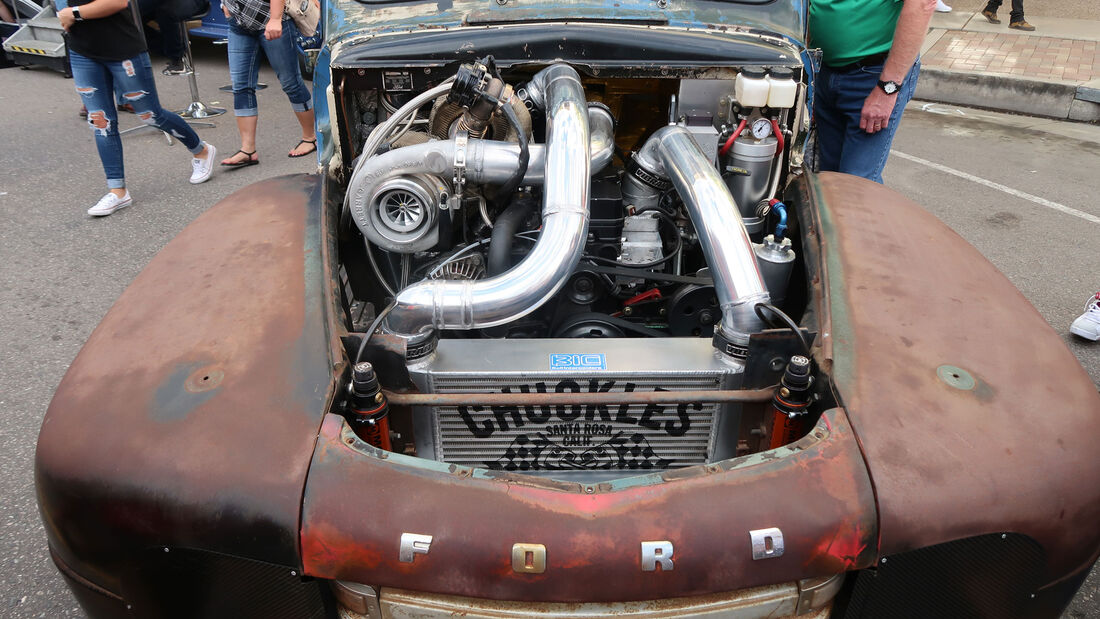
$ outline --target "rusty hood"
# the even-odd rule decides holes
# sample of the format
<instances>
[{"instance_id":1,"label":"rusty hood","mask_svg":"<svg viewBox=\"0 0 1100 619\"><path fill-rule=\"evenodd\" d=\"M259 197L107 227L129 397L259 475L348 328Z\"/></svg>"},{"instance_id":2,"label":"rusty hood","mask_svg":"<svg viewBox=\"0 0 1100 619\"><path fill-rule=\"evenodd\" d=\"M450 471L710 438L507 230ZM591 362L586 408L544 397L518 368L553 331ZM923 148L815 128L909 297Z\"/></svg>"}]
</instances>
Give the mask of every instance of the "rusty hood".
<instances>
[{"instance_id":1,"label":"rusty hood","mask_svg":"<svg viewBox=\"0 0 1100 619\"><path fill-rule=\"evenodd\" d=\"M156 255L105 316L67 372L46 413L35 456L38 500L54 555L93 584L117 592L125 584L119 581L141 550L155 545L202 548L289 566L298 565L298 517L308 464L334 382L324 293L319 177L302 175L263 181L234 193L202 215Z\"/></svg>"},{"instance_id":2,"label":"rusty hood","mask_svg":"<svg viewBox=\"0 0 1100 619\"><path fill-rule=\"evenodd\" d=\"M825 355L831 362L834 383L866 459L879 507L880 556L985 533L1014 532L1028 535L1044 545L1049 579L1074 572L1096 560L1100 545L1100 458L1096 458L1096 440L1100 435L1100 397L1097 388L1058 335L1009 280L968 243L926 210L883 186L848 175L824 173L807 185L824 264Z\"/></svg>"}]
</instances>

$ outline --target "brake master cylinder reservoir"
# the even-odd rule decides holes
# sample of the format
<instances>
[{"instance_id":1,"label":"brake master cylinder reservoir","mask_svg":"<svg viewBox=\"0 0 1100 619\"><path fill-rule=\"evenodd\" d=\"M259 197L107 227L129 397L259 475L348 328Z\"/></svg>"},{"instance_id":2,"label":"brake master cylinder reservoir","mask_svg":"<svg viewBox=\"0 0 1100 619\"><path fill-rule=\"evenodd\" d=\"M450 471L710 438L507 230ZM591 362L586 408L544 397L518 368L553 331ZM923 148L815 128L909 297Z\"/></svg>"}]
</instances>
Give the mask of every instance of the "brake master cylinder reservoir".
<instances>
[{"instance_id":1,"label":"brake master cylinder reservoir","mask_svg":"<svg viewBox=\"0 0 1100 619\"><path fill-rule=\"evenodd\" d=\"M762 68L746 67L737 74L735 82L735 99L742 108L751 108L762 107L768 104L769 85Z\"/></svg>"},{"instance_id":2,"label":"brake master cylinder reservoir","mask_svg":"<svg viewBox=\"0 0 1100 619\"><path fill-rule=\"evenodd\" d=\"M771 108L792 108L795 104L797 85L793 78L793 71L788 68L778 67L771 70L767 78L769 86L767 106Z\"/></svg>"}]
</instances>

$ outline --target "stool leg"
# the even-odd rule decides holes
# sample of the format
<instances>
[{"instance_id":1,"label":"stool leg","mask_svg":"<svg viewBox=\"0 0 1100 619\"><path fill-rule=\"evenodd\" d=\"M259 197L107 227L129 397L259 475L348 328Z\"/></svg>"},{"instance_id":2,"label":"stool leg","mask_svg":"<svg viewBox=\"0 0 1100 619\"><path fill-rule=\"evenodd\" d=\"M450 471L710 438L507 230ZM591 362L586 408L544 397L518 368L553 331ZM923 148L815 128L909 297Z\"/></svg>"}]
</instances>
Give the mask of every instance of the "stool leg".
<instances>
[{"instance_id":1,"label":"stool leg","mask_svg":"<svg viewBox=\"0 0 1100 619\"><path fill-rule=\"evenodd\" d=\"M185 21L179 25L183 32L183 38L185 46L185 60L191 93L192 101L187 108L179 113L181 117L188 120L206 118L220 115L225 113L226 109L206 105L200 101L189 35ZM215 126L211 123L193 123L198 124Z\"/></svg>"}]
</instances>

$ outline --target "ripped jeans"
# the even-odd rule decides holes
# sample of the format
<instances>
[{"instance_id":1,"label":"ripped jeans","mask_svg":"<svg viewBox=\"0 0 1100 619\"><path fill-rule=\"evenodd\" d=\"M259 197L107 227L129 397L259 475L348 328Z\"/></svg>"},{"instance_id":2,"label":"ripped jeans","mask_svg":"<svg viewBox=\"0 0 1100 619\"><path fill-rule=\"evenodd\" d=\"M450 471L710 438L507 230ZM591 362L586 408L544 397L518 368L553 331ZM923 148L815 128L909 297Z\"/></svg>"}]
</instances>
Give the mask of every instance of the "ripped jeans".
<instances>
[{"instance_id":1,"label":"ripped jeans","mask_svg":"<svg viewBox=\"0 0 1100 619\"><path fill-rule=\"evenodd\" d=\"M192 128L179 116L162 108L158 99L149 56L144 52L128 60L114 62L93 60L71 50L71 68L76 89L88 111L88 122L94 133L95 141L110 190L126 187L124 171L122 142L119 133L114 91L119 91L123 101L132 104L136 114L143 123L154 126L180 140L193 155L203 151L203 142Z\"/></svg>"}]
</instances>

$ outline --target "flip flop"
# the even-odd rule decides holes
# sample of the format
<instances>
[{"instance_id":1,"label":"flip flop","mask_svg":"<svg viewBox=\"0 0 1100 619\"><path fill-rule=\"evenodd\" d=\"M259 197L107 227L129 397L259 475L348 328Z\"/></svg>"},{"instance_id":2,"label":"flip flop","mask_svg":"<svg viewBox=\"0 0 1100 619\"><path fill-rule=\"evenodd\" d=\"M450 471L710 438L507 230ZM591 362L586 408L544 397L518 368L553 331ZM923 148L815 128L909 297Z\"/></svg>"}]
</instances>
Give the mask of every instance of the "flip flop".
<instances>
[{"instance_id":1,"label":"flip flop","mask_svg":"<svg viewBox=\"0 0 1100 619\"><path fill-rule=\"evenodd\" d=\"M221 166L231 168L237 168L250 166L259 164L259 159L251 159L256 153L256 151L249 152L241 150L239 150L229 156L231 158L238 154L244 154L249 158L243 161L226 163L224 161L220 163Z\"/></svg>"},{"instance_id":2,"label":"flip flop","mask_svg":"<svg viewBox=\"0 0 1100 619\"><path fill-rule=\"evenodd\" d=\"M307 143L312 145L311 149L305 152L297 154L288 153L288 157L292 158L296 158L304 156L312 153L316 151L316 138L311 140L303 139L298 142L292 150L297 148L301 145Z\"/></svg>"}]
</instances>

